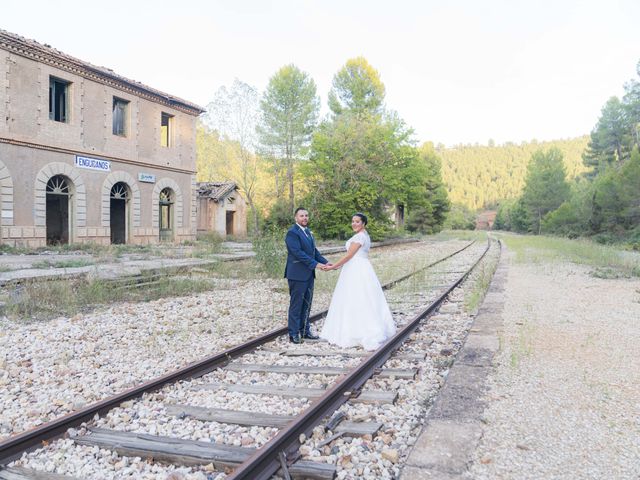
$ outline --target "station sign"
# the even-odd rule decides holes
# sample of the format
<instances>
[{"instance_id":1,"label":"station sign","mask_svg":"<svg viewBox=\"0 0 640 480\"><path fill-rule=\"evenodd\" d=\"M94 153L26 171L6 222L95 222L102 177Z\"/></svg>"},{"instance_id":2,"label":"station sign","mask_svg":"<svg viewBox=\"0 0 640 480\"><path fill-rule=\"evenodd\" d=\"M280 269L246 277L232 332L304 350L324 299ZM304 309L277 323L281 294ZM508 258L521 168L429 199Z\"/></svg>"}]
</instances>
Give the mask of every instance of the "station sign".
<instances>
[{"instance_id":1,"label":"station sign","mask_svg":"<svg viewBox=\"0 0 640 480\"><path fill-rule=\"evenodd\" d=\"M151 183L155 183L156 181L156 176L152 174L139 172L141 173L138 173L138 179L140 182Z\"/></svg>"},{"instance_id":2,"label":"station sign","mask_svg":"<svg viewBox=\"0 0 640 480\"><path fill-rule=\"evenodd\" d=\"M87 157L79 156L76 155L75 160L75 166L82 168L107 172L111 171L111 165L110 161Z\"/></svg>"}]
</instances>

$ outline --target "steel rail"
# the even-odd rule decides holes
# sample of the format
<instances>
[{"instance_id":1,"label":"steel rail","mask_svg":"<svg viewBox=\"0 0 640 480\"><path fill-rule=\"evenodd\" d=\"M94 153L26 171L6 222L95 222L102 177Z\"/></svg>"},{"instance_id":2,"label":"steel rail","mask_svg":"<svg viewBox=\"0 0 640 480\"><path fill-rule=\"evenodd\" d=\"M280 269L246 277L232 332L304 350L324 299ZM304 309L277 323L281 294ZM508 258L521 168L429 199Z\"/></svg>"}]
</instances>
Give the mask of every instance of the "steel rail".
<instances>
[{"instance_id":1,"label":"steel rail","mask_svg":"<svg viewBox=\"0 0 640 480\"><path fill-rule=\"evenodd\" d=\"M184 379L197 378L229 363L232 359L248 353L276 338L287 333L287 326L263 334L244 343L192 363L159 377L142 383L123 392L113 395L79 410L73 412L11 437L0 443L0 466L5 465L25 452L38 447L41 443L62 436L69 428L76 427L87 421L91 420L96 414L101 415L116 407L121 403L138 397ZM428 265L400 278L383 285L382 289L388 289L422 271L438 264L456 255L471 246L475 240L460 249ZM309 318L309 322L315 322L326 315L327 309L313 315Z\"/></svg>"},{"instance_id":2,"label":"steel rail","mask_svg":"<svg viewBox=\"0 0 640 480\"><path fill-rule=\"evenodd\" d=\"M301 434L308 435L314 427L348 400L352 393L360 388L386 361L396 349L400 347L419 325L423 319L433 314L453 290L462 283L489 251L492 240L488 239L486 248L477 261L442 294L432 303L420 312L405 326L377 350L367 357L356 367L348 373L342 376L340 380L308 408L255 453L239 466L228 476L226 480L266 480L276 473L281 466L280 458L282 454L291 461L296 459L299 445L299 438Z\"/></svg>"}]
</instances>

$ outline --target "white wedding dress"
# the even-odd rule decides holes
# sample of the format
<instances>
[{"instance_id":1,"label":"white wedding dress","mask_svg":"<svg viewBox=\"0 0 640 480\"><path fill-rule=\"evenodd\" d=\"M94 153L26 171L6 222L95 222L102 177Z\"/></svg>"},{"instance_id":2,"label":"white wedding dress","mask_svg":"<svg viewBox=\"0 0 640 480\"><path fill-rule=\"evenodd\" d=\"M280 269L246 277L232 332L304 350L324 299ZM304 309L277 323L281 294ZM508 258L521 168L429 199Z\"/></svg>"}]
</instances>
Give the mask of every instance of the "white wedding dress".
<instances>
[{"instance_id":1,"label":"white wedding dress","mask_svg":"<svg viewBox=\"0 0 640 480\"><path fill-rule=\"evenodd\" d=\"M333 344L346 348L360 345L367 350L373 350L377 348L395 333L396 329L391 312L386 301L381 285L368 258L371 242L369 236L366 232L359 232L346 242L346 250L354 242L362 245L353 257L343 265L333 295L320 337Z\"/></svg>"}]
</instances>

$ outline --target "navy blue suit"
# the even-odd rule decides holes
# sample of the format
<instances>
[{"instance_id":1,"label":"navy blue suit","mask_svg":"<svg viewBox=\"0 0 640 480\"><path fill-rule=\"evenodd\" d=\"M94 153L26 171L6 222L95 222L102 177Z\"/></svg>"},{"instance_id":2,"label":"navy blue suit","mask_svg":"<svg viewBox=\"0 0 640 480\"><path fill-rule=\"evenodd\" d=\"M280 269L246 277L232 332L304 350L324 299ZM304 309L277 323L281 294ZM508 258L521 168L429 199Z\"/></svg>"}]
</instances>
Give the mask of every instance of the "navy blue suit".
<instances>
[{"instance_id":1,"label":"navy blue suit","mask_svg":"<svg viewBox=\"0 0 640 480\"><path fill-rule=\"evenodd\" d=\"M288 328L290 336L304 336L310 333L310 326L308 321L312 302L315 274L315 268L318 263L325 264L329 262L316 250L314 238L309 231L308 235L295 223L288 231L285 238L286 247L288 252L284 276L288 280L290 296L290 302L288 316Z\"/></svg>"}]
</instances>

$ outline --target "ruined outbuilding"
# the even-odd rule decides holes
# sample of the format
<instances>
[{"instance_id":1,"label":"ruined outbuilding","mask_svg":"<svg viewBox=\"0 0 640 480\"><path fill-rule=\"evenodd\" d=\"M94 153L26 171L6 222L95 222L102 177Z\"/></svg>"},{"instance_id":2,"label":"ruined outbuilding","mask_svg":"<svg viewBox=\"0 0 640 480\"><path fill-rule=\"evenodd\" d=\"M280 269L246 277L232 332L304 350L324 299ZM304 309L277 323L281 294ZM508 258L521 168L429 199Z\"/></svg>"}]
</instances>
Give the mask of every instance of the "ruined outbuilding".
<instances>
[{"instance_id":1,"label":"ruined outbuilding","mask_svg":"<svg viewBox=\"0 0 640 480\"><path fill-rule=\"evenodd\" d=\"M198 234L204 234L210 232L215 232L222 236L246 237L247 229L246 202L240 193L237 185L233 182L202 182L197 184L197 228Z\"/></svg>"},{"instance_id":2,"label":"ruined outbuilding","mask_svg":"<svg viewBox=\"0 0 640 480\"><path fill-rule=\"evenodd\" d=\"M477 215L475 225L476 230L492 230L495 222L496 214L497 216L497 211L493 210L489 210L481 212Z\"/></svg>"}]
</instances>

